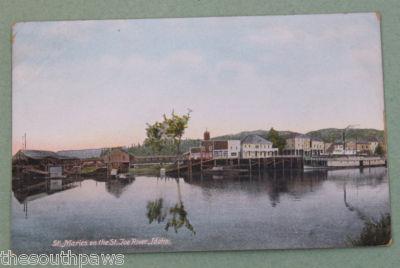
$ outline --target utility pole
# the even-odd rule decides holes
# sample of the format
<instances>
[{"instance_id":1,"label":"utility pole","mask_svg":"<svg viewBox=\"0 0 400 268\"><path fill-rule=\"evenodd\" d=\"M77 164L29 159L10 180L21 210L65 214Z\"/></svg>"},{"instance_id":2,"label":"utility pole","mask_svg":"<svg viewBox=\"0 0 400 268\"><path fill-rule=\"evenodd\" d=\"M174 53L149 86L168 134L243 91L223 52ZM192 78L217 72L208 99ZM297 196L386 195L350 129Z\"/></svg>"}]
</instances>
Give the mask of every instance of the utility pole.
<instances>
[{"instance_id":1,"label":"utility pole","mask_svg":"<svg viewBox=\"0 0 400 268\"><path fill-rule=\"evenodd\" d=\"M27 147L26 134L25 132L24 135L22 137L22 149L25 150L26 150Z\"/></svg>"},{"instance_id":2,"label":"utility pole","mask_svg":"<svg viewBox=\"0 0 400 268\"><path fill-rule=\"evenodd\" d=\"M348 129L353 128L358 125L348 125L347 127L343 129L342 135L343 143L343 148L344 152L342 153L346 154L346 133Z\"/></svg>"}]
</instances>

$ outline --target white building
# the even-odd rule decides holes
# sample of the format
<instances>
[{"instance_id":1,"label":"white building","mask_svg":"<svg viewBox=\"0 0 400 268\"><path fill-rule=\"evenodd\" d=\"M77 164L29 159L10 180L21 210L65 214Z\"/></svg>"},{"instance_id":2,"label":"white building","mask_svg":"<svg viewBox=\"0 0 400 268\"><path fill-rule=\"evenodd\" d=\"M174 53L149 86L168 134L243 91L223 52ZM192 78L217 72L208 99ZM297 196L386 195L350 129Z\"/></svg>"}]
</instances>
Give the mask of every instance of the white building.
<instances>
[{"instance_id":1,"label":"white building","mask_svg":"<svg viewBox=\"0 0 400 268\"><path fill-rule=\"evenodd\" d=\"M254 135L249 135L244 138L241 142L242 159L243 158L260 158L277 155L278 154L278 150L277 148L273 148L273 144L269 141L258 135L252 134Z\"/></svg>"},{"instance_id":2,"label":"white building","mask_svg":"<svg viewBox=\"0 0 400 268\"><path fill-rule=\"evenodd\" d=\"M331 155L356 155L356 150L354 149L345 147L347 148L345 150L344 145L342 142L336 142L331 145L329 149L328 147L327 153Z\"/></svg>"},{"instance_id":3,"label":"white building","mask_svg":"<svg viewBox=\"0 0 400 268\"><path fill-rule=\"evenodd\" d=\"M379 141L375 139L373 139L369 141L370 148L371 154L374 154L379 144Z\"/></svg>"},{"instance_id":4,"label":"white building","mask_svg":"<svg viewBox=\"0 0 400 268\"><path fill-rule=\"evenodd\" d=\"M217 159L223 159L230 158L228 159L239 158L240 156L240 152L241 148L240 144L240 140L229 140L225 141L212 141L213 145L213 157Z\"/></svg>"},{"instance_id":5,"label":"white building","mask_svg":"<svg viewBox=\"0 0 400 268\"><path fill-rule=\"evenodd\" d=\"M228 158L238 158L240 157L241 145L241 141L239 140L228 140Z\"/></svg>"}]
</instances>

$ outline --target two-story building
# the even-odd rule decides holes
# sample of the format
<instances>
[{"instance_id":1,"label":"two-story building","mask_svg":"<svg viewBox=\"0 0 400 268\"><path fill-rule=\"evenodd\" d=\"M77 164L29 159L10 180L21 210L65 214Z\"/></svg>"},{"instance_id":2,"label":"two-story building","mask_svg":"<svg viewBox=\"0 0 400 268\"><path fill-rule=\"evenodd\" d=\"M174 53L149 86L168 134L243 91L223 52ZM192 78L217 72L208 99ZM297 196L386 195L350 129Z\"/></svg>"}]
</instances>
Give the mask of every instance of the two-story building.
<instances>
[{"instance_id":1,"label":"two-story building","mask_svg":"<svg viewBox=\"0 0 400 268\"><path fill-rule=\"evenodd\" d=\"M295 134L286 140L286 146L285 144L284 154L291 155L310 155L311 151L311 139L309 136L302 134Z\"/></svg>"},{"instance_id":2,"label":"two-story building","mask_svg":"<svg viewBox=\"0 0 400 268\"><path fill-rule=\"evenodd\" d=\"M235 158L240 158L241 148L241 141L239 140L228 140L228 158L234 159Z\"/></svg>"},{"instance_id":3,"label":"two-story building","mask_svg":"<svg viewBox=\"0 0 400 268\"><path fill-rule=\"evenodd\" d=\"M227 159L228 157L228 141L213 141L213 158L218 159Z\"/></svg>"},{"instance_id":4,"label":"two-story building","mask_svg":"<svg viewBox=\"0 0 400 268\"><path fill-rule=\"evenodd\" d=\"M242 158L248 159L249 158L260 158L277 155L278 154L278 150L277 148L273 148L273 144L269 141L262 137L258 135L252 134L254 135L249 135L244 138L241 142L241 146Z\"/></svg>"},{"instance_id":5,"label":"two-story building","mask_svg":"<svg viewBox=\"0 0 400 268\"><path fill-rule=\"evenodd\" d=\"M323 141L321 139L317 138L312 138L310 142L310 150L311 156L316 156L323 155L325 151L325 145Z\"/></svg>"},{"instance_id":6,"label":"two-story building","mask_svg":"<svg viewBox=\"0 0 400 268\"><path fill-rule=\"evenodd\" d=\"M240 140L210 140L210 133L205 130L203 139L204 138L201 142L200 147L194 147L190 149L189 154L191 159L201 159L205 160L214 158L218 159L233 158L239 158L241 150L241 144Z\"/></svg>"}]
</instances>

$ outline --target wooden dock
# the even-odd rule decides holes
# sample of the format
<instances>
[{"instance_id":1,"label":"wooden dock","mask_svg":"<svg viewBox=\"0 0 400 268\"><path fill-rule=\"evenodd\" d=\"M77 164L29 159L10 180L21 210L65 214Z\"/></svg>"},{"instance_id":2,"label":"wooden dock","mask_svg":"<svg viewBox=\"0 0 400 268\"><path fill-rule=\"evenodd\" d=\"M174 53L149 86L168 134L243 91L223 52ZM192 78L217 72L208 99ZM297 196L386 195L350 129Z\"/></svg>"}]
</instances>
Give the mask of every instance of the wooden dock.
<instances>
[{"instance_id":1,"label":"wooden dock","mask_svg":"<svg viewBox=\"0 0 400 268\"><path fill-rule=\"evenodd\" d=\"M301 156L270 156L272 157L258 158L251 158L247 159L239 158L224 158L202 159L184 159L176 162L171 168L167 169L167 173L177 173L186 172L190 173L200 171L209 170L214 167L221 166L227 166L233 169L245 169L249 171L261 169L302 169L304 164L303 157Z\"/></svg>"},{"instance_id":2,"label":"wooden dock","mask_svg":"<svg viewBox=\"0 0 400 268\"><path fill-rule=\"evenodd\" d=\"M246 169L248 172L273 169L299 169L304 170L305 168L322 169L352 168L363 167L386 166L386 159L378 157L361 157L357 156L353 157L308 157L296 155L281 155L279 156L273 156L262 158L253 158L249 159L237 158L190 159L182 159L174 163L174 165L165 171L170 174L174 174L199 172L211 170L215 167L227 167L231 170L235 169L240 170Z\"/></svg>"}]
</instances>

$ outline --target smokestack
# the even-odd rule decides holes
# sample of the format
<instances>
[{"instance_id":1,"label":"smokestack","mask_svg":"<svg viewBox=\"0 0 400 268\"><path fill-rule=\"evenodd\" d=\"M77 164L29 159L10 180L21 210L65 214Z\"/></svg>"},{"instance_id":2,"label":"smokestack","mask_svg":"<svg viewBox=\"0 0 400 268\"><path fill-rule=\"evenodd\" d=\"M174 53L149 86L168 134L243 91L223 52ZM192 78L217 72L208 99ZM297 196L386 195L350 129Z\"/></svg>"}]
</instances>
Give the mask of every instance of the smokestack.
<instances>
[{"instance_id":1,"label":"smokestack","mask_svg":"<svg viewBox=\"0 0 400 268\"><path fill-rule=\"evenodd\" d=\"M203 136L205 141L210 140L210 132L208 132L207 130L205 131Z\"/></svg>"}]
</instances>

